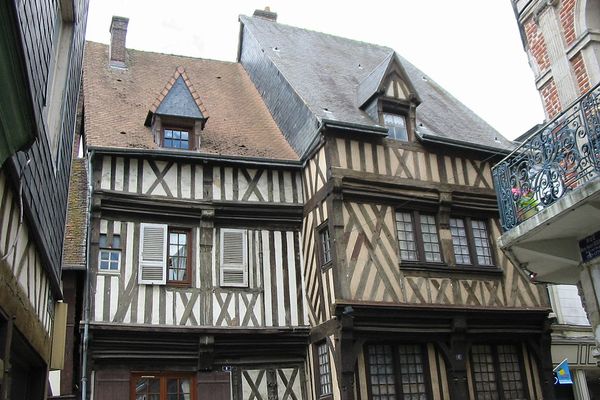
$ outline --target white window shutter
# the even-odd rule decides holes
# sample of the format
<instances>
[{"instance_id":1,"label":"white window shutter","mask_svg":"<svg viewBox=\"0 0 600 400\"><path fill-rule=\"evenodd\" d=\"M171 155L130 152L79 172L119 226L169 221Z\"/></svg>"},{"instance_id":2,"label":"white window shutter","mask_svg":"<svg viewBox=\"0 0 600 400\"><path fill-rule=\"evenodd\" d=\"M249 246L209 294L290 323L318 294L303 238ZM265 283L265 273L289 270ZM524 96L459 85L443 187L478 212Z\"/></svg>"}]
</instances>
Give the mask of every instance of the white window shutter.
<instances>
[{"instance_id":1,"label":"white window shutter","mask_svg":"<svg viewBox=\"0 0 600 400\"><path fill-rule=\"evenodd\" d=\"M221 229L220 234L221 249L220 253L221 257L220 268L220 286L225 287L248 287L248 265L247 242L247 231L239 229Z\"/></svg>"},{"instance_id":2,"label":"white window shutter","mask_svg":"<svg viewBox=\"0 0 600 400\"><path fill-rule=\"evenodd\" d=\"M166 284L167 243L167 236L168 230L167 225L142 223L140 226L140 243L139 260L138 283L143 284L159 285Z\"/></svg>"}]
</instances>

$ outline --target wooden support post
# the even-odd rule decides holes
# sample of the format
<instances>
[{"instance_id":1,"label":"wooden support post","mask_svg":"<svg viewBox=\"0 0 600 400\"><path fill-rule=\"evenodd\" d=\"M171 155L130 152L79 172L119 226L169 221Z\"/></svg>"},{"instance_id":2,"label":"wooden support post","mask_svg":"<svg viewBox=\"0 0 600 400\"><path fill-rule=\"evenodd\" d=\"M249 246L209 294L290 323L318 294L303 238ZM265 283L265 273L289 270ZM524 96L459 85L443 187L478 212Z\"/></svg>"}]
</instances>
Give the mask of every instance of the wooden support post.
<instances>
[{"instance_id":1,"label":"wooden support post","mask_svg":"<svg viewBox=\"0 0 600 400\"><path fill-rule=\"evenodd\" d=\"M199 337L198 358L198 371L211 371L213 367L214 357L214 336L208 335L203 335Z\"/></svg>"},{"instance_id":2,"label":"wooden support post","mask_svg":"<svg viewBox=\"0 0 600 400\"><path fill-rule=\"evenodd\" d=\"M339 342L340 371L340 388L341 400L354 400L354 367L356 363L357 355L353 332L354 328L354 320L352 307L348 306L336 317L341 321L340 327Z\"/></svg>"},{"instance_id":3,"label":"wooden support post","mask_svg":"<svg viewBox=\"0 0 600 400\"><path fill-rule=\"evenodd\" d=\"M0 400L8 400L9 398L11 386L11 358L10 360L11 353L13 330L15 316L8 319L6 326L6 332L4 345L4 349L3 376L1 389L0 394Z\"/></svg>"},{"instance_id":4,"label":"wooden support post","mask_svg":"<svg viewBox=\"0 0 600 400\"><path fill-rule=\"evenodd\" d=\"M467 323L465 318L459 317L454 319L452 326L452 332L450 340L450 347L448 356L450 364L450 382L451 399L456 400L468 399L469 395L468 380L466 363L469 352L469 348L466 336Z\"/></svg>"}]
</instances>

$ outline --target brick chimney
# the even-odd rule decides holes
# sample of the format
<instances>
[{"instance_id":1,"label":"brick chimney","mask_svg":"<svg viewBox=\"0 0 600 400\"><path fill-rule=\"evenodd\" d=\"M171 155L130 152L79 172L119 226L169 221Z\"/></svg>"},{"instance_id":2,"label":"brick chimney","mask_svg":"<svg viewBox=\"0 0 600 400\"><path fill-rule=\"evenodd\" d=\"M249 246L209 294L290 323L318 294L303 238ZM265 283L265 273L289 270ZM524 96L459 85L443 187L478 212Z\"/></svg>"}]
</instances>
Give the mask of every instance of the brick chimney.
<instances>
[{"instance_id":1,"label":"brick chimney","mask_svg":"<svg viewBox=\"0 0 600 400\"><path fill-rule=\"evenodd\" d=\"M277 13L271 11L269 6L268 6L263 10L256 9L253 14L253 17L256 17L268 20L275 22L277 21Z\"/></svg>"},{"instance_id":2,"label":"brick chimney","mask_svg":"<svg viewBox=\"0 0 600 400\"><path fill-rule=\"evenodd\" d=\"M109 61L110 65L115 67L126 68L126 36L129 19L124 17L114 16L113 15L109 31L111 35L109 50Z\"/></svg>"}]
</instances>

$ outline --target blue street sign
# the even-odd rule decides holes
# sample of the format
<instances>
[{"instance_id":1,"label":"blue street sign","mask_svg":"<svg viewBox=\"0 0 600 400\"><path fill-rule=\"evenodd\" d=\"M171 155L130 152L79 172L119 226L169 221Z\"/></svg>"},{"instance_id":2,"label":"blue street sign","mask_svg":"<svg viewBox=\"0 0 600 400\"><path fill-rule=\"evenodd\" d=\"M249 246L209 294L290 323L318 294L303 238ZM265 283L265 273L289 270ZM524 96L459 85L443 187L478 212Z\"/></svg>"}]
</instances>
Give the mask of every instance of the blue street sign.
<instances>
[{"instance_id":1,"label":"blue street sign","mask_svg":"<svg viewBox=\"0 0 600 400\"><path fill-rule=\"evenodd\" d=\"M553 369L556 380L555 381L556 384L573 384L571 376L567 359L564 359L558 366Z\"/></svg>"}]
</instances>

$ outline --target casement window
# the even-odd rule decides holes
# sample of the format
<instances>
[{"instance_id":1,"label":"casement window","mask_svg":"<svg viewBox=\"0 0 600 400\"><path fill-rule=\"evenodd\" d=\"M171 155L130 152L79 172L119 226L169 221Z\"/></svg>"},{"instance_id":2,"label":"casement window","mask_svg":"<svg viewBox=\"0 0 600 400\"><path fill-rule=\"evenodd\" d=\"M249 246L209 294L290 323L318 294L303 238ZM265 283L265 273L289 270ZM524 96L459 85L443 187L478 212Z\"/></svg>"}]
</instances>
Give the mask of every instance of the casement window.
<instances>
[{"instance_id":1,"label":"casement window","mask_svg":"<svg viewBox=\"0 0 600 400\"><path fill-rule=\"evenodd\" d=\"M99 257L98 268L99 272L116 273L120 271L121 249L121 244L120 235L113 234L109 243L109 236L106 234L100 234L99 239Z\"/></svg>"},{"instance_id":2,"label":"casement window","mask_svg":"<svg viewBox=\"0 0 600 400\"><path fill-rule=\"evenodd\" d=\"M138 280L139 284L191 284L191 234L189 230L170 227L164 224L141 223L140 230L139 273Z\"/></svg>"},{"instance_id":3,"label":"casement window","mask_svg":"<svg viewBox=\"0 0 600 400\"><path fill-rule=\"evenodd\" d=\"M484 220L473 219L469 218L453 218L449 220L456 265L462 265L485 266L494 266L491 243L490 242L487 224Z\"/></svg>"},{"instance_id":4,"label":"casement window","mask_svg":"<svg viewBox=\"0 0 600 400\"><path fill-rule=\"evenodd\" d=\"M326 341L316 344L318 368L317 370L318 374L318 387L320 397L330 396L332 393L332 386L331 371L329 353Z\"/></svg>"},{"instance_id":5,"label":"casement window","mask_svg":"<svg viewBox=\"0 0 600 400\"><path fill-rule=\"evenodd\" d=\"M163 373L159 374L149 373L141 373L132 375L131 382L131 400L196 400L195 380L192 374L179 374Z\"/></svg>"},{"instance_id":6,"label":"casement window","mask_svg":"<svg viewBox=\"0 0 600 400\"><path fill-rule=\"evenodd\" d=\"M167 272L167 283L182 284L187 284L191 283L191 259L190 255L191 247L189 242L190 232L187 230L175 228L169 228L168 233L168 249Z\"/></svg>"},{"instance_id":7,"label":"casement window","mask_svg":"<svg viewBox=\"0 0 600 400\"><path fill-rule=\"evenodd\" d=\"M423 346L416 344L402 344L398 345L377 344L367 346L367 366L369 390L372 400L429 399L429 378L427 372L426 358Z\"/></svg>"},{"instance_id":8,"label":"casement window","mask_svg":"<svg viewBox=\"0 0 600 400\"><path fill-rule=\"evenodd\" d=\"M396 211L396 224L401 261L415 262L438 263L442 262L438 233L438 229L435 216L430 214L421 213L417 211Z\"/></svg>"},{"instance_id":9,"label":"casement window","mask_svg":"<svg viewBox=\"0 0 600 400\"><path fill-rule=\"evenodd\" d=\"M527 399L526 390L521 359L517 346L513 345L472 345L470 353L470 358L474 391L476 400L500 400Z\"/></svg>"},{"instance_id":10,"label":"casement window","mask_svg":"<svg viewBox=\"0 0 600 400\"><path fill-rule=\"evenodd\" d=\"M248 287L248 258L247 231L242 229L234 229L222 228L220 231L220 287Z\"/></svg>"},{"instance_id":11,"label":"casement window","mask_svg":"<svg viewBox=\"0 0 600 400\"><path fill-rule=\"evenodd\" d=\"M404 141L408 141L407 121L405 116L401 114L383 112L383 121L384 125L388 128L388 138L398 140Z\"/></svg>"},{"instance_id":12,"label":"casement window","mask_svg":"<svg viewBox=\"0 0 600 400\"><path fill-rule=\"evenodd\" d=\"M166 148L181 149L191 149L190 142L190 131L185 129L177 128L162 128L162 147Z\"/></svg>"},{"instance_id":13,"label":"casement window","mask_svg":"<svg viewBox=\"0 0 600 400\"><path fill-rule=\"evenodd\" d=\"M322 227L318 229L318 241L320 258L321 266L325 266L332 261L331 244L330 232L326 221Z\"/></svg>"}]
</instances>

